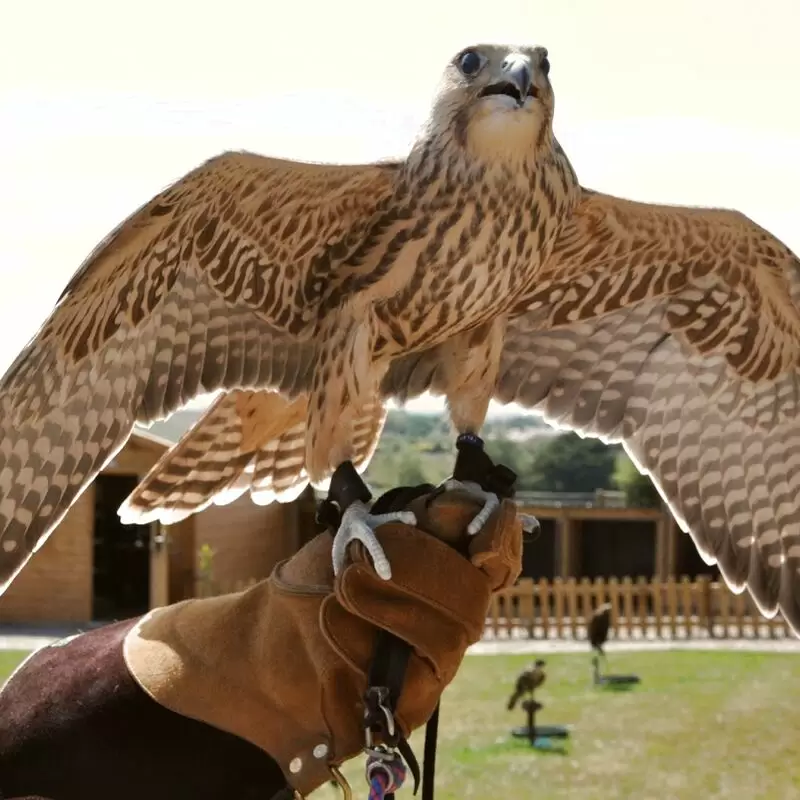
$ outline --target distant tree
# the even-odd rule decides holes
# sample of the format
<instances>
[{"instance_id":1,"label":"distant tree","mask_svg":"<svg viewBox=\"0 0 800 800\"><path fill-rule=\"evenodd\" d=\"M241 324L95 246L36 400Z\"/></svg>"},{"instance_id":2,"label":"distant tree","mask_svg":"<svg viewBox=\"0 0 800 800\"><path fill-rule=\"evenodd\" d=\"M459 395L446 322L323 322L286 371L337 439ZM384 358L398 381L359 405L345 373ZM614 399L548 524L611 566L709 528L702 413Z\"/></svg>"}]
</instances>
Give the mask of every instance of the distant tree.
<instances>
[{"instance_id":1,"label":"distant tree","mask_svg":"<svg viewBox=\"0 0 800 800\"><path fill-rule=\"evenodd\" d=\"M616 487L625 494L626 501L629 505L643 507L658 507L661 503L661 498L649 477L641 474L633 462L624 451L620 450L617 456L613 476L613 481Z\"/></svg>"},{"instance_id":2,"label":"distant tree","mask_svg":"<svg viewBox=\"0 0 800 800\"><path fill-rule=\"evenodd\" d=\"M516 472L520 481L531 469L532 454L531 450L508 438L499 437L485 441L485 450L495 463L502 464Z\"/></svg>"},{"instance_id":3,"label":"distant tree","mask_svg":"<svg viewBox=\"0 0 800 800\"><path fill-rule=\"evenodd\" d=\"M607 445L597 439L583 438L572 431L539 441L531 453L531 464L524 476L520 476L519 489L545 491L592 492L598 489L613 489L612 476L619 447Z\"/></svg>"},{"instance_id":4,"label":"distant tree","mask_svg":"<svg viewBox=\"0 0 800 800\"><path fill-rule=\"evenodd\" d=\"M414 452L406 451L400 458L397 463L396 472L396 483L399 485L416 485L429 482L426 476L419 454Z\"/></svg>"}]
</instances>

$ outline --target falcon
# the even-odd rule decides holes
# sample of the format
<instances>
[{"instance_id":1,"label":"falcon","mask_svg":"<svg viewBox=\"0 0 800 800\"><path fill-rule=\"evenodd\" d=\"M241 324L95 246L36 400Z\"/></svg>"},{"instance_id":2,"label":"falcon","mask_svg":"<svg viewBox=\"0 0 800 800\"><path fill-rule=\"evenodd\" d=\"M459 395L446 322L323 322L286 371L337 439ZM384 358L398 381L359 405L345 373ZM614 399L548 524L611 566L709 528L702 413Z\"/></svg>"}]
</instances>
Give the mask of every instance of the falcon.
<instances>
[{"instance_id":1,"label":"falcon","mask_svg":"<svg viewBox=\"0 0 800 800\"><path fill-rule=\"evenodd\" d=\"M717 563L734 592L748 588L765 617L781 611L795 632L800 632L798 357L800 350L800 263L783 243L737 211L646 204L584 189L553 133L554 97L546 48L479 45L461 51L446 65L427 120L403 162L362 165L309 165L236 152L216 157L176 182L132 215L98 247L76 274L48 320L0 382L0 591L5 588L105 463L122 447L134 424L162 419L200 393L223 391L205 415L161 461L119 510L124 521L172 520L248 491L256 502L292 499L308 482L321 487L342 464L364 471L378 441L389 398L404 401L427 391L444 396L458 438L477 442L490 399L523 404L553 424L610 442L619 442L655 484L708 563ZM357 501L346 510L334 543L335 567L354 538L365 543L381 576L391 572L372 530L385 520ZM479 530L498 498L470 485L484 504L470 531ZM414 524L407 511L391 517Z\"/></svg>"},{"instance_id":2,"label":"falcon","mask_svg":"<svg viewBox=\"0 0 800 800\"><path fill-rule=\"evenodd\" d=\"M516 706L517 702L526 694L530 695L531 700L536 689L543 685L546 679L546 674L544 671L545 661L542 659L537 659L534 663L523 670L516 679L515 688L507 703L507 710L513 710Z\"/></svg>"},{"instance_id":3,"label":"falcon","mask_svg":"<svg viewBox=\"0 0 800 800\"><path fill-rule=\"evenodd\" d=\"M578 193L577 178L552 132L554 100L546 48L479 45L456 54L445 67L426 120L404 161L353 165L299 163L242 152L223 153L191 171L134 212L95 249L73 277L52 313L0 381L0 592L4 590L89 483L124 444L135 425L163 418L196 396L222 389L276 392L269 420L280 443L302 422L305 440L304 471L315 484L326 481L340 466L361 458L364 438L381 415L380 383L392 362L405 353L445 344L453 355L446 364L455 386L451 413L459 432L474 433L480 427L491 399L509 297L521 296L547 257ZM390 578L390 569L372 529L387 520L415 521L409 511L372 517L364 501L348 507L335 542L334 561L340 566L348 542L360 538L369 549L379 573ZM473 528L479 529L496 499L488 496ZM251 418L256 433L263 418Z\"/></svg>"}]
</instances>

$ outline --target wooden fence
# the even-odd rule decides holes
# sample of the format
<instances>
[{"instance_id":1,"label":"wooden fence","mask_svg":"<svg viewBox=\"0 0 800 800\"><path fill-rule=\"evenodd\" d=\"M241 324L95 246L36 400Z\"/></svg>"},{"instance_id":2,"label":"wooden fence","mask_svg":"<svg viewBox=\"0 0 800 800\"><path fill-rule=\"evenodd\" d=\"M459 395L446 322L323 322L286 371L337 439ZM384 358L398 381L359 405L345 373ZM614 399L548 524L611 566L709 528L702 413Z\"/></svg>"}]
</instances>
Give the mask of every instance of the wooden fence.
<instances>
[{"instance_id":1,"label":"wooden fence","mask_svg":"<svg viewBox=\"0 0 800 800\"><path fill-rule=\"evenodd\" d=\"M663 581L641 577L637 579L569 579L541 580L521 579L516 586L497 592L492 600L484 639L585 639L587 622L595 608L606 601L612 605L612 624L608 640L663 640L729 638L793 638L789 628L779 613L769 621L760 613L747 592L735 595L722 583L703 578L693 581L685 577Z\"/></svg>"}]
</instances>

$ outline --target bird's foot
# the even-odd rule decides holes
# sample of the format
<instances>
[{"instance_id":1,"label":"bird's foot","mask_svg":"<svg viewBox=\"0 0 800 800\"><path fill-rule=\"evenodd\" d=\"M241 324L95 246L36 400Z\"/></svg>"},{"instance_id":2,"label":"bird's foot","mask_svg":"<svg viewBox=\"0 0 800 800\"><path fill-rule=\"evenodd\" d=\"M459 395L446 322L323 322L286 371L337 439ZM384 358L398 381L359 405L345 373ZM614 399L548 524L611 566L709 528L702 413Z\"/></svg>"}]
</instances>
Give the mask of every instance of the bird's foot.
<instances>
[{"instance_id":1,"label":"bird's foot","mask_svg":"<svg viewBox=\"0 0 800 800\"><path fill-rule=\"evenodd\" d=\"M452 478L445 481L440 487L445 490L461 489L483 504L481 511L472 519L467 528L467 534L473 536L480 532L492 514L500 506L500 499L496 493L484 490L478 483L471 481L462 481Z\"/></svg>"},{"instance_id":2,"label":"bird's foot","mask_svg":"<svg viewBox=\"0 0 800 800\"><path fill-rule=\"evenodd\" d=\"M385 580L391 579L391 566L375 534L375 529L381 525L390 522L399 522L410 525L416 524L416 516L411 511L399 511L376 514L371 514L368 504L372 498L371 492L352 464L347 461L338 466L332 475L327 499L321 503L318 513L318 520L332 531L335 530L332 552L334 574L338 576L344 565L349 545L355 541L360 541L368 551L378 575Z\"/></svg>"},{"instance_id":3,"label":"bird's foot","mask_svg":"<svg viewBox=\"0 0 800 800\"><path fill-rule=\"evenodd\" d=\"M411 511L399 511L373 515L364 502L356 500L349 505L343 514L340 525L334 537L332 552L334 572L337 576L344 566L347 549L352 542L359 541L363 544L372 559L377 574L385 580L391 579L391 567L374 531L380 525L391 522L399 522L409 525L416 525L416 516Z\"/></svg>"}]
</instances>

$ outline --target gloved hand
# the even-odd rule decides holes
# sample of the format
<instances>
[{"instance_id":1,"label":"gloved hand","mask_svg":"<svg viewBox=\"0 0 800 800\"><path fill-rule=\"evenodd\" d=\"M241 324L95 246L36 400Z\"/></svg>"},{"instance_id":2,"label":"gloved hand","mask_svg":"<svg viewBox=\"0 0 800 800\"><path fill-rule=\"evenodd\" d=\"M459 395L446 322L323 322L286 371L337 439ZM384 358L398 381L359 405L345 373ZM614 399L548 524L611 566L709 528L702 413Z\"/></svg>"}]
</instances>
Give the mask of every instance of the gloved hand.
<instances>
[{"instance_id":1,"label":"gloved hand","mask_svg":"<svg viewBox=\"0 0 800 800\"><path fill-rule=\"evenodd\" d=\"M363 546L352 545L350 561L335 579L331 564L332 535L320 534L291 558L279 564L269 579L239 594L189 601L152 612L126 639L125 656L129 669L143 688L162 705L246 738L268 752L280 765L289 783L304 796L333 777L328 765L338 765L358 754L364 746L364 695L379 630L389 631L412 646L394 719L406 738L429 719L446 687L455 676L467 648L481 638L492 591L513 584L521 570L522 531L515 503L504 500L478 535L468 538L466 528L479 509L475 500L457 490L420 496L405 505L401 491L380 499L382 512L405 506L416 513L417 527L388 522L376 534L393 568L391 581L378 577Z\"/></svg>"}]
</instances>

